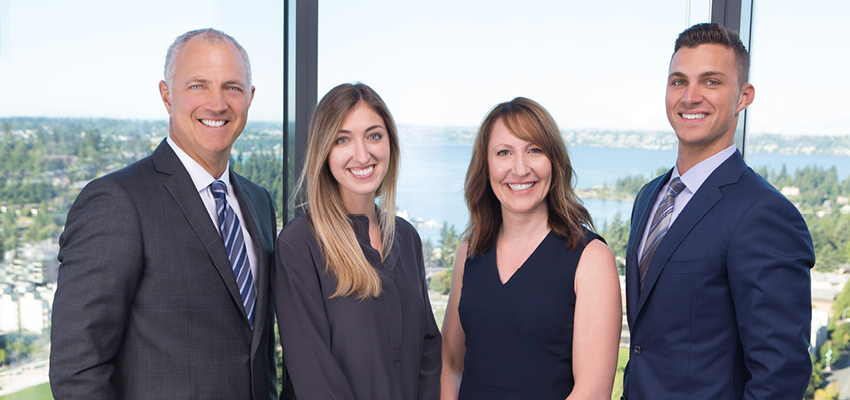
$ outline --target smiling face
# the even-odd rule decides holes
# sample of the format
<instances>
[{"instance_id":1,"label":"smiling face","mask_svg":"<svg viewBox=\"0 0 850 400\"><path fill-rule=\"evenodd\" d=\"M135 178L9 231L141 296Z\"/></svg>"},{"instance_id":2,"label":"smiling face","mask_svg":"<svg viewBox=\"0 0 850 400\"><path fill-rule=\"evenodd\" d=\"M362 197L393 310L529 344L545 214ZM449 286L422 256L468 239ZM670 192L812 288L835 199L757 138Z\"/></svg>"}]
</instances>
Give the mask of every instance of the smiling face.
<instances>
[{"instance_id":1,"label":"smiling face","mask_svg":"<svg viewBox=\"0 0 850 400\"><path fill-rule=\"evenodd\" d=\"M361 102L350 112L343 122L328 156L327 164L338 185L343 204L349 213L366 214L374 205L377 190L386 176L390 159L390 142L384 120L368 106Z\"/></svg>"},{"instance_id":2,"label":"smiling face","mask_svg":"<svg viewBox=\"0 0 850 400\"><path fill-rule=\"evenodd\" d=\"M550 160L541 147L516 137L511 132L501 118L494 123L487 147L487 157L489 173L490 186L501 204L502 215L515 214L529 214L548 213L547 198L551 184L552 168Z\"/></svg>"},{"instance_id":3,"label":"smiling face","mask_svg":"<svg viewBox=\"0 0 850 400\"><path fill-rule=\"evenodd\" d=\"M228 41L212 44L199 36L189 40L175 58L175 69L170 88L164 80L159 83L161 96L170 116L170 136L178 146L216 178L224 172L232 145L241 133L246 123L248 111L254 94L254 87L249 84L248 70L238 49Z\"/></svg>"},{"instance_id":4,"label":"smiling face","mask_svg":"<svg viewBox=\"0 0 850 400\"><path fill-rule=\"evenodd\" d=\"M682 47L674 55L670 64L666 95L667 116L679 140L679 157L690 158L690 167L732 145L737 124L738 113L751 104L754 97L753 85L747 84L739 86L734 51L730 48L717 44L703 44L694 48Z\"/></svg>"}]
</instances>

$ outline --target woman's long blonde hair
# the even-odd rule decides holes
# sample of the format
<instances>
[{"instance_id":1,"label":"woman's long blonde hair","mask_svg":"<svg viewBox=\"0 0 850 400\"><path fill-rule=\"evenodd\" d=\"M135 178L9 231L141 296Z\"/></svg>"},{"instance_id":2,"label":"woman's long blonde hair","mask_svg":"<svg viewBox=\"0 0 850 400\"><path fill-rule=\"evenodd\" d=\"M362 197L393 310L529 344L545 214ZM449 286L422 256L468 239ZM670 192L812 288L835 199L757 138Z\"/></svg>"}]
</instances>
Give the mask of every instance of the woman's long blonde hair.
<instances>
[{"instance_id":1,"label":"woman's long blonde hair","mask_svg":"<svg viewBox=\"0 0 850 400\"><path fill-rule=\"evenodd\" d=\"M366 259L351 225L351 221L343 204L338 185L328 166L328 157L346 116L360 104L368 106L382 118L389 138L390 156L386 175L377 190L376 195L381 198L378 215L382 236L382 253L384 258L390 253L395 232L395 204L400 152L396 125L386 105L377 93L367 85L361 83L349 84L345 83L331 89L320 101L311 119L304 167L298 181L295 193L300 193L306 184L306 203L302 205L326 261L326 267L337 279L337 287L331 298L353 296L361 300L379 296L382 290L381 280L376 271Z\"/></svg>"}]
</instances>

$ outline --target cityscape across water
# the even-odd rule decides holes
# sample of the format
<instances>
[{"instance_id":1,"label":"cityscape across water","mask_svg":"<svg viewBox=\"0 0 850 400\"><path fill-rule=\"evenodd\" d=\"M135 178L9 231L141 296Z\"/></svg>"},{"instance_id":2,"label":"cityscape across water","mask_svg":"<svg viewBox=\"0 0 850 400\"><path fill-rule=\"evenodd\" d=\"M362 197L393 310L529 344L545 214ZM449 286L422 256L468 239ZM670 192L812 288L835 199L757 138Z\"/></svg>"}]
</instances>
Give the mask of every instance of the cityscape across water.
<instances>
[{"instance_id":1,"label":"cityscape across water","mask_svg":"<svg viewBox=\"0 0 850 400\"><path fill-rule=\"evenodd\" d=\"M431 143L409 142L402 144L401 172L396 203L399 210L407 213L408 218L416 222L423 241L429 238L436 242L443 223L453 225L458 233L464 229L468 220L468 213L463 197L463 185L472 150L472 143ZM571 146L569 150L571 162L576 173L574 180L576 188L591 188L606 185L613 186L618 179L641 174L647 179L654 178L659 170L672 168L676 158L676 149L665 150L579 146ZM784 165L789 173L810 166L816 166L826 169L835 166L840 180L846 179L850 174L850 157L817 155L794 155L770 153L747 153L747 161L752 168L766 167L768 171L780 171ZM609 221L619 212L623 220L628 220L633 202L629 200L618 200L599 198L582 198L598 228Z\"/></svg>"}]
</instances>

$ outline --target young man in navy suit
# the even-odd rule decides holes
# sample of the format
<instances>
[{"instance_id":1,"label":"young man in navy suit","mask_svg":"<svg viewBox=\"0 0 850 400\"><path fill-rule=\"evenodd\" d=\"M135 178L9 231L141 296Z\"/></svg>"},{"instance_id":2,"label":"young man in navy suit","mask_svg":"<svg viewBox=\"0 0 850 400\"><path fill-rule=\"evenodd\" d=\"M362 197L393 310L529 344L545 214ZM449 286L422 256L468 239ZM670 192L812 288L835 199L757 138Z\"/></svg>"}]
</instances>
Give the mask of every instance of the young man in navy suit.
<instances>
[{"instance_id":1,"label":"young man in navy suit","mask_svg":"<svg viewBox=\"0 0 850 400\"><path fill-rule=\"evenodd\" d=\"M60 239L58 287L54 301L50 377L55 399L174 399L277 400L273 318L269 278L276 226L275 213L268 192L232 171L228 163L231 147L244 128L254 91L247 52L232 37L214 29L201 29L179 36L167 51L164 80L159 83L160 96L170 116L168 137L147 158L89 183L74 202Z\"/></svg>"},{"instance_id":2,"label":"young man in navy suit","mask_svg":"<svg viewBox=\"0 0 850 400\"><path fill-rule=\"evenodd\" d=\"M630 359L626 369L623 398L631 400L656 399L801 399L811 376L809 345L811 312L810 269L815 263L812 239L798 210L774 188L747 166L733 142L739 113L752 103L756 91L748 82L749 56L736 33L716 24L698 24L682 32L676 42L667 80L666 102L667 116L678 138L678 155L674 169L645 185L638 194L632 211L626 270L627 309L631 338Z\"/></svg>"}]
</instances>

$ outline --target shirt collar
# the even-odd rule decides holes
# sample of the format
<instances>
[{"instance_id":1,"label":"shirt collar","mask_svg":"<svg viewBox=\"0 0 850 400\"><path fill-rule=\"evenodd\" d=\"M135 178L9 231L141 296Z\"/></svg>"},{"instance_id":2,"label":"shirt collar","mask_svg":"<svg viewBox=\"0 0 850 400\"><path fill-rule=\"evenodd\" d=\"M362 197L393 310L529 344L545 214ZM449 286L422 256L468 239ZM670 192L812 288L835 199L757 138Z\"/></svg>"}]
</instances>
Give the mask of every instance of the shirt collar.
<instances>
[{"instance_id":1,"label":"shirt collar","mask_svg":"<svg viewBox=\"0 0 850 400\"><path fill-rule=\"evenodd\" d=\"M207 188L210 184L216 180L212 175L207 172L204 168L177 145L169 135L167 138L167 142L172 149L176 154L188 172L198 192L199 192ZM229 161L222 175L218 180L223 181L228 189L228 193L231 193L231 187L229 179Z\"/></svg>"},{"instance_id":2,"label":"shirt collar","mask_svg":"<svg viewBox=\"0 0 850 400\"><path fill-rule=\"evenodd\" d=\"M679 176L686 187L686 190L695 193L713 171L737 151L735 143L727 148L704 160L688 170L684 175L680 175L677 162L672 173L671 180Z\"/></svg>"}]
</instances>

